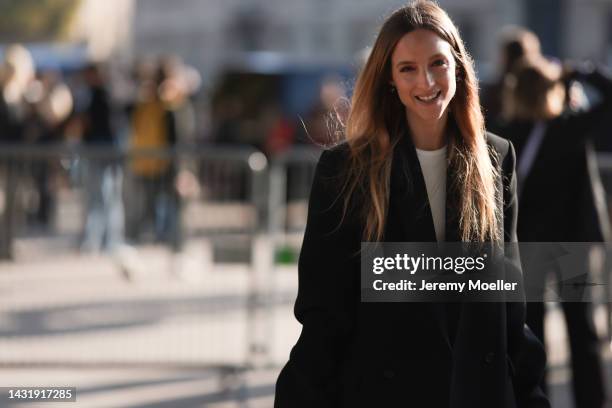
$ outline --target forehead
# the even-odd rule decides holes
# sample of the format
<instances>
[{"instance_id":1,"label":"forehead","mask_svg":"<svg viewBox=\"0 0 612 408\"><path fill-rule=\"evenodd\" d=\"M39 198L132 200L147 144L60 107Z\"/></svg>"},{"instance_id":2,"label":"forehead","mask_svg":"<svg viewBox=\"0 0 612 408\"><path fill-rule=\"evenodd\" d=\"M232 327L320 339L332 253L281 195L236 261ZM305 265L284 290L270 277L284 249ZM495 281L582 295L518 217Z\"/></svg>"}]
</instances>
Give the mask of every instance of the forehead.
<instances>
[{"instance_id":1,"label":"forehead","mask_svg":"<svg viewBox=\"0 0 612 408\"><path fill-rule=\"evenodd\" d=\"M392 54L392 59L394 63L401 61L418 61L423 59L427 59L432 56L438 54L442 54L450 58L452 57L451 45L432 31L425 29L418 29L404 35L398 42Z\"/></svg>"}]
</instances>

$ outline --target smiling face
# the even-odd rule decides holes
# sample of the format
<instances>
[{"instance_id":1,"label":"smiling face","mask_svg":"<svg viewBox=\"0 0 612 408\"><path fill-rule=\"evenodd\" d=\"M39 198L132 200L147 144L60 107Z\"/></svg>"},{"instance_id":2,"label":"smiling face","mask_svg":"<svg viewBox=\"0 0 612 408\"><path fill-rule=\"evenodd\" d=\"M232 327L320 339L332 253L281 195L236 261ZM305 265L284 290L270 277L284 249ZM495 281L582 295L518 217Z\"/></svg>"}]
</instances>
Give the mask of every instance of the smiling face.
<instances>
[{"instance_id":1,"label":"smiling face","mask_svg":"<svg viewBox=\"0 0 612 408\"><path fill-rule=\"evenodd\" d=\"M456 79L455 75L456 65L452 52L450 44L428 29L417 29L403 36L398 42L392 54L391 83L396 88L398 96L405 107L408 121L411 127L439 126L442 121L446 121L448 105L456 93Z\"/></svg>"}]
</instances>

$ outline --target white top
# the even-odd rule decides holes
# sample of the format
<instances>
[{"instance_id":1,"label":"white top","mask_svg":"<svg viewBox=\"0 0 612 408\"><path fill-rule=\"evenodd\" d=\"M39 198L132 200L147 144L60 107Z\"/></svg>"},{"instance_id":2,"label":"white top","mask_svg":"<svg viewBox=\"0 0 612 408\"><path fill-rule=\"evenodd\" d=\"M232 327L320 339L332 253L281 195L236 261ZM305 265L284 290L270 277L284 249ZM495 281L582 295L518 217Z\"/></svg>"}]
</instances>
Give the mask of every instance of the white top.
<instances>
[{"instance_id":1,"label":"white top","mask_svg":"<svg viewBox=\"0 0 612 408\"><path fill-rule=\"evenodd\" d=\"M433 219L437 242L443 242L445 238L446 194L446 184L447 162L446 154L447 148L445 145L443 148L431 151L416 149L418 158L425 182L428 197Z\"/></svg>"}]
</instances>

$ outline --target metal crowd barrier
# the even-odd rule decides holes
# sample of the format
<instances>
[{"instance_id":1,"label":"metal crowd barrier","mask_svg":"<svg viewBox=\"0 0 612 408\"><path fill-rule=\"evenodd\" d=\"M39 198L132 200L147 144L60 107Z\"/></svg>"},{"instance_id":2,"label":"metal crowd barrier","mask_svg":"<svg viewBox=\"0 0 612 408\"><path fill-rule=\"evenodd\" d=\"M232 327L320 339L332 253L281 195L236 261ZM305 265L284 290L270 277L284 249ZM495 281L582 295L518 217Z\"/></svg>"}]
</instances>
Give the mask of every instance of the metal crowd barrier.
<instances>
[{"instance_id":1,"label":"metal crowd barrier","mask_svg":"<svg viewBox=\"0 0 612 408\"><path fill-rule=\"evenodd\" d=\"M309 195L315 168L321 153L321 149L310 147L299 147L286 152L273 159L270 165L270 189L268 209L269 219L268 229L275 249L275 260L281 262L292 262L296 261L306 221Z\"/></svg>"},{"instance_id":2,"label":"metal crowd barrier","mask_svg":"<svg viewBox=\"0 0 612 408\"><path fill-rule=\"evenodd\" d=\"M0 286L4 290L0 306L4 324L0 331L0 365L118 366L147 365L210 367L231 374L266 361L264 279L270 263L266 241L267 219L267 160L263 154L251 148L202 147L165 150L123 151L108 147L48 146L0 146L0 255Z\"/></svg>"},{"instance_id":3,"label":"metal crowd barrier","mask_svg":"<svg viewBox=\"0 0 612 408\"><path fill-rule=\"evenodd\" d=\"M27 234L32 230L39 232L47 227L53 234L69 230L77 241L86 224L87 200L90 195L103 200L95 191L86 191L95 183L101 183L104 194L112 190L107 178L113 171L121 186L120 195L112 198L123 202L127 236L139 241L144 231L132 231L137 227L129 224L156 221L135 219L135 213L145 213L158 210L157 214L144 214L163 218L169 210L186 211L190 222L185 225L188 234L215 236L231 233L252 233L265 229L265 171L267 164L265 156L254 149L209 147L196 149L188 148L157 150L123 151L108 147L69 147L61 145L43 146L11 146L0 146L0 162L2 190L1 213L6 223L1 243L0 258L11 258L15 234ZM69 199L79 204L80 219L75 219L76 210L68 216L61 205ZM215 205L219 204L243 206L238 216L228 216ZM159 239L174 240L173 232L156 231ZM142 202L156 195L162 196L155 209L152 202ZM164 227L163 220L156 220L158 229ZM173 202L181 199L181 206ZM165 197L175 194L183 197ZM74 193L66 198L67 191ZM68 228L65 221L72 225Z\"/></svg>"}]
</instances>

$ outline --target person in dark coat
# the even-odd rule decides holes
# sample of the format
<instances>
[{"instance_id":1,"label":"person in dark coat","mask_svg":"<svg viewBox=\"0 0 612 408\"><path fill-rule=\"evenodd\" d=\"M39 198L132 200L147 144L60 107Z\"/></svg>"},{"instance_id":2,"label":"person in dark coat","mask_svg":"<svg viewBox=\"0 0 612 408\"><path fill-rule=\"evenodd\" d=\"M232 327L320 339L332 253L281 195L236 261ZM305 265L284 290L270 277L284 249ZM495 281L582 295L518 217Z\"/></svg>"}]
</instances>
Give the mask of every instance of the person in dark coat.
<instances>
[{"instance_id":1,"label":"person in dark coat","mask_svg":"<svg viewBox=\"0 0 612 408\"><path fill-rule=\"evenodd\" d=\"M502 118L504 85L505 79L515 70L517 63L524 59L541 56L540 44L538 37L532 32L522 27L511 26L503 29L500 41L499 70L497 78L493 81L482 86L481 97L481 103L484 109L485 121L486 126L490 129L498 124Z\"/></svg>"},{"instance_id":2,"label":"person in dark coat","mask_svg":"<svg viewBox=\"0 0 612 408\"><path fill-rule=\"evenodd\" d=\"M80 104L78 115L81 120L83 129L82 142L86 147L90 148L92 153L97 149L104 148L108 150L100 156L87 156L83 166L85 183L85 201L87 205L87 213L81 250L85 252L96 252L105 250L111 253L118 250L124 243L124 227L125 219L122 195L123 171L119 160L110 153L110 149L117 146L117 138L112 125L112 112L111 99L107 88L106 79L101 67L94 63L90 63L84 68L82 74L86 93Z\"/></svg>"},{"instance_id":3,"label":"person in dark coat","mask_svg":"<svg viewBox=\"0 0 612 408\"><path fill-rule=\"evenodd\" d=\"M518 220L518 237L521 242L600 242L610 240L607 210L598 204L605 202L596 170L590 137L604 119L612 113L612 79L602 70L590 65L566 69L542 58L524 61L507 83L505 111L506 123L497 129L501 135L510 139L516 147L518 162L520 216ZM593 320L591 303L573 300L561 302L567 325L571 352L572 379L576 408L603 408L606 398L605 383L599 351L599 341ZM565 104L568 85L572 81L581 81L589 84L601 94L600 102L582 111L568 110ZM544 302L528 302L527 322L539 339L544 340ZM572 271L575 279L585 284L588 276L588 260L586 256L581 271ZM533 287L544 287L547 270L530 275ZM562 284L566 277L556 268Z\"/></svg>"},{"instance_id":4,"label":"person in dark coat","mask_svg":"<svg viewBox=\"0 0 612 408\"><path fill-rule=\"evenodd\" d=\"M34 78L34 64L30 53L22 45L10 45L4 52L4 57L0 65L0 144L19 144L24 142L24 135L30 108L25 96L27 90ZM16 227L14 214L19 210L16 197L20 180L20 165L16 159L8 157L3 159L0 165L0 175L4 198L4 203L0 212L0 259L11 259L13 255L13 237Z\"/></svg>"},{"instance_id":5,"label":"person in dark coat","mask_svg":"<svg viewBox=\"0 0 612 408\"><path fill-rule=\"evenodd\" d=\"M394 12L384 23L355 87L343 143L323 152L316 169L309 204L307 225L298 265L299 289L294 312L303 330L276 382L275 408L405 407L520 408L550 407L549 402L538 386L546 364L542 345L524 324L525 304L521 302L481 302L439 303L434 302L372 303L360 301L360 242L446 242L508 243L516 241L517 204L514 149L509 142L484 131L474 70L455 26L445 12L431 1L417 1ZM520 262L515 255L507 254L507 263L520 271Z\"/></svg>"}]
</instances>

